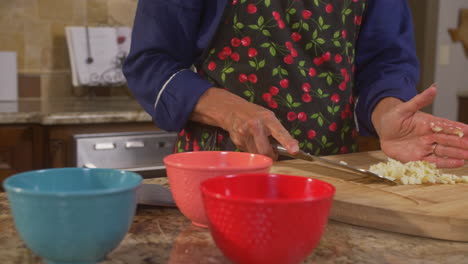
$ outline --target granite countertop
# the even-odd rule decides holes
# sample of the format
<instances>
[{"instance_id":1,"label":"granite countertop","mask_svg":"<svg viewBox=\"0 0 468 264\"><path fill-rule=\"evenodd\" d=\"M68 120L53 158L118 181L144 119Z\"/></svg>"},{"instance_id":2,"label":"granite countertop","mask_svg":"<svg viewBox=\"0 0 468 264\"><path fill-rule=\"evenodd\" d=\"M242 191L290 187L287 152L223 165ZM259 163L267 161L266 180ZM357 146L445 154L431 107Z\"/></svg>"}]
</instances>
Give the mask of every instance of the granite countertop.
<instances>
[{"instance_id":1,"label":"granite countertop","mask_svg":"<svg viewBox=\"0 0 468 264\"><path fill-rule=\"evenodd\" d=\"M27 123L47 125L72 124L101 123L140 122L146 122L151 121L151 118L135 100L127 97L121 97L117 98L59 98L52 100L22 99L17 101L0 101L0 124L22 124Z\"/></svg>"},{"instance_id":2,"label":"granite countertop","mask_svg":"<svg viewBox=\"0 0 468 264\"><path fill-rule=\"evenodd\" d=\"M139 206L130 230L122 242L101 264L112 264L166 263L177 264L196 263L205 264L230 263L222 254L213 241L208 230L192 226L188 220L175 208L169 208L150 206ZM303 263L403 263L407 264L434 263L468 263L468 243L444 241L387 232L354 226L334 221L329 221L326 231L318 247ZM0 248L0 264L24 264L41 263L40 259L25 246L15 229L5 193L0 193ZM164 184L159 178L155 183ZM153 184L155 180L145 180Z\"/></svg>"}]
</instances>

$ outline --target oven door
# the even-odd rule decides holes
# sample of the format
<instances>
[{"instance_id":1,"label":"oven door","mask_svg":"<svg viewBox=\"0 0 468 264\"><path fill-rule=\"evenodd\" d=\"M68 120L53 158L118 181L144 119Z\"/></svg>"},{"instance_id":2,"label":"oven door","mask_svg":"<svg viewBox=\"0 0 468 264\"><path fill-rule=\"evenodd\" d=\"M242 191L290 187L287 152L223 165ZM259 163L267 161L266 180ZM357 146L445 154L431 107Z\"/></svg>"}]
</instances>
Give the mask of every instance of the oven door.
<instances>
[{"instance_id":1,"label":"oven door","mask_svg":"<svg viewBox=\"0 0 468 264\"><path fill-rule=\"evenodd\" d=\"M162 131L156 132L137 132L115 133L87 134L74 135L75 151L75 164L77 167L98 168L107 168L124 170L136 172L145 178L165 177L166 175L163 158L173 152L176 137L177 133L170 133ZM155 184L142 184L138 190L137 195L138 204L164 206L176 206L170 190L161 185Z\"/></svg>"},{"instance_id":2,"label":"oven door","mask_svg":"<svg viewBox=\"0 0 468 264\"><path fill-rule=\"evenodd\" d=\"M79 134L74 136L75 150L75 166L79 167L102 168L107 168L118 169L136 172L146 178L162 177L166 176L163 158L173 152L177 134L163 131L158 131L154 132L128 132L110 133L88 134Z\"/></svg>"}]
</instances>

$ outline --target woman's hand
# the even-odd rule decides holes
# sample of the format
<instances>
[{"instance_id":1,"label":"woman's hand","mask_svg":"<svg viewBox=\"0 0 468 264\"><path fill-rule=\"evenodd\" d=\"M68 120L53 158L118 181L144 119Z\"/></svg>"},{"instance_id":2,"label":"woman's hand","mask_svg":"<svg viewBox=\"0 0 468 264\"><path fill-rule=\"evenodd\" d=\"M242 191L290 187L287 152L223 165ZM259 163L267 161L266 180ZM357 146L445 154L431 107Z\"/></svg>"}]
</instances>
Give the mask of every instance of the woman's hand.
<instances>
[{"instance_id":1,"label":"woman's hand","mask_svg":"<svg viewBox=\"0 0 468 264\"><path fill-rule=\"evenodd\" d=\"M380 101L373 111L372 120L380 139L381 148L387 156L405 162L419 160L424 160L434 163L439 167L458 167L463 166L468 158L468 125L433 116L419 111L422 108L432 103L437 93L437 89L434 84L426 90L409 101L404 103L395 98L386 98Z\"/></svg>"},{"instance_id":2,"label":"woman's hand","mask_svg":"<svg viewBox=\"0 0 468 264\"><path fill-rule=\"evenodd\" d=\"M251 103L238 96L223 89L215 88L210 88L201 96L193 112L191 119L198 122L214 126L220 127L229 132L231 140L240 149L246 152L264 154L276 160L277 154L272 148L269 138L271 136L287 149L289 153L294 154L299 151L298 143L281 124L280 122L271 111L258 105Z\"/></svg>"}]
</instances>

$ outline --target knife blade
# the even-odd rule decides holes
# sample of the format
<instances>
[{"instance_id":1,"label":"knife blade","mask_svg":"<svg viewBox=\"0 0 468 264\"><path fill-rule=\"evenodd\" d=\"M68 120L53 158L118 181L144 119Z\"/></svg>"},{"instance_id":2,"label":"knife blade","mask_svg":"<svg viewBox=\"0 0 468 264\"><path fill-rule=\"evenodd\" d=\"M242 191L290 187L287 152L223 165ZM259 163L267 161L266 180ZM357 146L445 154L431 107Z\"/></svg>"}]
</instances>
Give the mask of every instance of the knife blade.
<instances>
[{"instance_id":1,"label":"knife blade","mask_svg":"<svg viewBox=\"0 0 468 264\"><path fill-rule=\"evenodd\" d=\"M364 169L358 168L342 163L316 156L310 154L300 150L297 154L293 155L287 152L286 148L275 142L272 142L272 145L279 155L291 157L292 158L305 160L310 161L316 161L321 162L325 164L331 165L333 167L337 167L342 169L346 169L353 172L363 175L372 177L374 179L393 185L397 185L397 183L372 172Z\"/></svg>"}]
</instances>

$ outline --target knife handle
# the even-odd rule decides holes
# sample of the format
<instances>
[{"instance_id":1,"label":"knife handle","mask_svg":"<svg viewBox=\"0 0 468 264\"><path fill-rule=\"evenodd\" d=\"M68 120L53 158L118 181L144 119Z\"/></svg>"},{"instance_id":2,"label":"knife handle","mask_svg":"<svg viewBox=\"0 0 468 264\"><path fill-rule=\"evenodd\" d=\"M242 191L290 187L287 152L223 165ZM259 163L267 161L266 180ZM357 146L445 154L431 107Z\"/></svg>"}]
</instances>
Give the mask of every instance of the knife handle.
<instances>
[{"instance_id":1,"label":"knife handle","mask_svg":"<svg viewBox=\"0 0 468 264\"><path fill-rule=\"evenodd\" d=\"M302 159L311 161L315 161L315 159L313 156L306 153L302 151L300 151L296 154L295 155L291 154L287 151L285 147L276 142L271 142L273 148L279 155L284 156L285 156L297 159Z\"/></svg>"}]
</instances>

